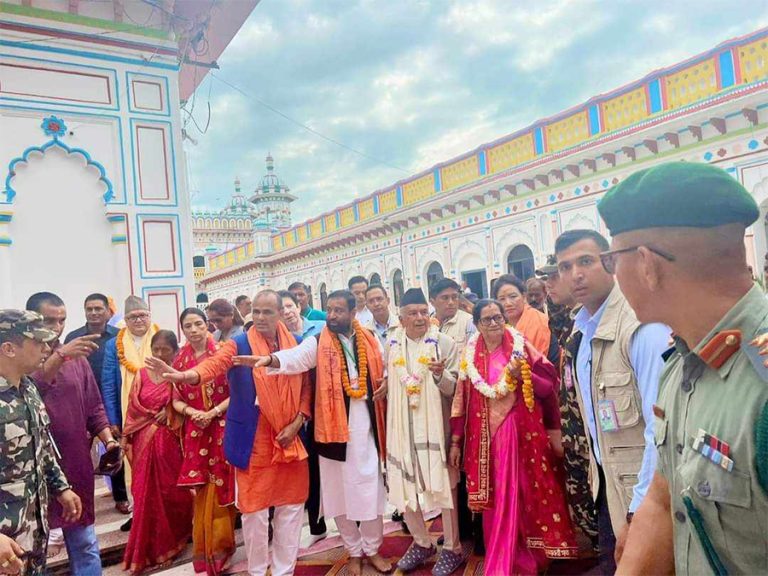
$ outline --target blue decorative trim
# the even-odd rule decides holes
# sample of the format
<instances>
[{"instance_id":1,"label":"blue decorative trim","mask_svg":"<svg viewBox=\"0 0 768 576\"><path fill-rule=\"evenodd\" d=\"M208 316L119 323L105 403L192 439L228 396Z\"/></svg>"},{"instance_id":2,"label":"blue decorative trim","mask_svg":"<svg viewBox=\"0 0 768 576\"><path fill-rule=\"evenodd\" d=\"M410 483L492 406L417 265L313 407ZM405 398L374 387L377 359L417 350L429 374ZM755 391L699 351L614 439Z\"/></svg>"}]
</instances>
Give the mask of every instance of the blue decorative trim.
<instances>
[{"instance_id":1,"label":"blue decorative trim","mask_svg":"<svg viewBox=\"0 0 768 576\"><path fill-rule=\"evenodd\" d=\"M142 299L146 302L148 302L148 297L151 293L173 291L179 292L181 297L180 310L184 310L187 306L186 297L186 290L184 285L165 285L161 286L142 286Z\"/></svg>"},{"instance_id":2,"label":"blue decorative trim","mask_svg":"<svg viewBox=\"0 0 768 576\"><path fill-rule=\"evenodd\" d=\"M106 110L120 111L119 84L117 69L89 65L77 64L56 60L18 56L18 55L5 52L0 54L0 60L7 62L10 60L18 60L59 65L72 69L86 69L97 70L109 73L111 78L114 82L114 87L111 91L114 103L110 105L96 103L82 104L67 103L57 100L47 99L43 96L39 96L42 100L27 98L12 97L4 95L0 96L0 100L37 104L64 106L73 108L86 109L102 108Z\"/></svg>"},{"instance_id":3,"label":"blue decorative trim","mask_svg":"<svg viewBox=\"0 0 768 576\"><path fill-rule=\"evenodd\" d=\"M115 214L107 216L107 220L110 222L125 222L127 219L126 215L122 214Z\"/></svg>"},{"instance_id":4,"label":"blue decorative trim","mask_svg":"<svg viewBox=\"0 0 768 576\"><path fill-rule=\"evenodd\" d=\"M13 217L13 213L9 212L0 212L0 223L8 223L12 221Z\"/></svg>"},{"instance_id":5,"label":"blue decorative trim","mask_svg":"<svg viewBox=\"0 0 768 576\"><path fill-rule=\"evenodd\" d=\"M139 268L140 279L177 278L184 278L184 250L181 242L180 223L180 219L178 214L172 214L164 213L160 214L148 213L136 214L136 227L138 242ZM149 275L144 274L144 264L143 260L144 250L144 245L143 228L140 222L147 219L157 219L162 220L175 221L176 245L179 272L175 274L149 273Z\"/></svg>"},{"instance_id":6,"label":"blue decorative trim","mask_svg":"<svg viewBox=\"0 0 768 576\"><path fill-rule=\"evenodd\" d=\"M6 236L2 236L4 237L0 237L0 246L9 246L13 243L12 239Z\"/></svg>"},{"instance_id":7,"label":"blue decorative trim","mask_svg":"<svg viewBox=\"0 0 768 576\"><path fill-rule=\"evenodd\" d=\"M151 74L135 73L130 71L126 71L126 91L128 103L128 108L131 113L153 116L157 116L170 117L171 112L168 77L164 76ZM156 112L139 109L134 107L132 84L131 85L132 77L141 77L154 78L162 80L164 87L165 112Z\"/></svg>"},{"instance_id":8,"label":"blue decorative trim","mask_svg":"<svg viewBox=\"0 0 768 576\"><path fill-rule=\"evenodd\" d=\"M396 204L397 208L398 208L402 207L403 203L403 193L402 186L397 186L396 191Z\"/></svg>"},{"instance_id":9,"label":"blue decorative trim","mask_svg":"<svg viewBox=\"0 0 768 576\"><path fill-rule=\"evenodd\" d=\"M660 81L658 78L651 81L648 85L648 90L650 98L650 113L652 114L663 111L663 107L662 94Z\"/></svg>"},{"instance_id":10,"label":"blue decorative trim","mask_svg":"<svg viewBox=\"0 0 768 576\"><path fill-rule=\"evenodd\" d=\"M116 121L118 129L118 141L120 148L120 159L122 175L122 181L124 194L122 200L118 201L110 201L109 205L127 205L127 185L125 165L125 155L123 141L122 120L120 116L116 116L105 114L96 114L80 112L73 112L69 110L57 110L48 106L45 110L35 107L9 105L5 104L0 104L0 109L10 109L30 111L69 113L79 116L101 118ZM10 203L0 199L0 205Z\"/></svg>"},{"instance_id":11,"label":"blue decorative trim","mask_svg":"<svg viewBox=\"0 0 768 576\"><path fill-rule=\"evenodd\" d=\"M536 155L540 155L544 153L544 143L543 130L540 126L535 128L534 133L534 139L535 151Z\"/></svg>"},{"instance_id":12,"label":"blue decorative trim","mask_svg":"<svg viewBox=\"0 0 768 576\"><path fill-rule=\"evenodd\" d=\"M442 190L441 171L440 167L433 170L434 188L435 193L439 193Z\"/></svg>"},{"instance_id":13,"label":"blue decorative trim","mask_svg":"<svg viewBox=\"0 0 768 576\"><path fill-rule=\"evenodd\" d=\"M719 54L718 60L720 69L721 89L732 86L736 83L733 55L730 49Z\"/></svg>"},{"instance_id":14,"label":"blue decorative trim","mask_svg":"<svg viewBox=\"0 0 768 576\"><path fill-rule=\"evenodd\" d=\"M173 125L169 121L135 119L131 117L129 124L131 135L131 155L133 170L134 201L136 205L149 206L178 207L178 198L175 151ZM139 197L139 174L138 157L136 151L137 131L134 126L138 123L145 125L159 125L164 127L167 144L170 150L170 159L169 176L172 180L173 197L165 201L141 201Z\"/></svg>"},{"instance_id":15,"label":"blue decorative trim","mask_svg":"<svg viewBox=\"0 0 768 576\"><path fill-rule=\"evenodd\" d=\"M487 156L485 150L478 151L478 172L479 176L485 176L487 173Z\"/></svg>"},{"instance_id":16,"label":"blue decorative trim","mask_svg":"<svg viewBox=\"0 0 768 576\"><path fill-rule=\"evenodd\" d=\"M55 116L51 116L44 119L41 126L46 134L53 138L41 146L28 147L20 156L10 161L8 168L8 174L5 181L5 187L6 203L12 203L17 193L12 187L11 182L16 175L15 168L19 162L28 162L29 155L34 152L44 154L46 150L57 145L69 154L80 154L85 159L88 166L96 167L100 174L99 179L105 184L106 188L103 198L106 205L114 196L113 184L107 176L103 165L92 159L88 152L80 148L73 148L58 139L66 133L66 126L63 121Z\"/></svg>"},{"instance_id":17,"label":"blue decorative trim","mask_svg":"<svg viewBox=\"0 0 768 576\"><path fill-rule=\"evenodd\" d=\"M111 239L112 244L118 244L127 243L127 236L125 235L113 235Z\"/></svg>"},{"instance_id":18,"label":"blue decorative trim","mask_svg":"<svg viewBox=\"0 0 768 576\"><path fill-rule=\"evenodd\" d=\"M167 64L155 61L143 60L109 55L104 53L98 53L60 48L51 46L44 46L23 42L0 40L0 46L4 46L29 50L77 56L85 58L129 64L145 67L155 68L178 71L180 67L176 64Z\"/></svg>"}]
</instances>

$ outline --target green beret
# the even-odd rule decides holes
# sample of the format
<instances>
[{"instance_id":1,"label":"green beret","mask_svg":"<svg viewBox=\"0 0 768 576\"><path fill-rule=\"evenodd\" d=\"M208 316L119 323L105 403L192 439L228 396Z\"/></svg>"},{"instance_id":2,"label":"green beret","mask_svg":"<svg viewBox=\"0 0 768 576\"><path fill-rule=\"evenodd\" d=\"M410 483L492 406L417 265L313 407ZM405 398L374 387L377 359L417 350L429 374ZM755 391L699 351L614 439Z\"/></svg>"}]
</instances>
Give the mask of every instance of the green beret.
<instances>
[{"instance_id":1,"label":"green beret","mask_svg":"<svg viewBox=\"0 0 768 576\"><path fill-rule=\"evenodd\" d=\"M759 218L759 209L753 197L738 181L719 168L706 164L679 161L662 164L634 173L609 191L598 204L598 210L612 235L640 229L663 227L687 227L706 228L732 223L741 223L748 227Z\"/></svg>"}]
</instances>

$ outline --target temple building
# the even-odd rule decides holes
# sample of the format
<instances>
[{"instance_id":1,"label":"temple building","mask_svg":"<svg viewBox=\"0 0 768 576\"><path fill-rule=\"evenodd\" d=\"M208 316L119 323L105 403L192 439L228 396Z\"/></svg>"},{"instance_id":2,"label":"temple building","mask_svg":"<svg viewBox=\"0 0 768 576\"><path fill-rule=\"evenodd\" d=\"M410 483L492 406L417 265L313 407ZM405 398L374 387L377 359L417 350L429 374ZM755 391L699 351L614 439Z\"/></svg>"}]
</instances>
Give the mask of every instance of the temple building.
<instances>
[{"instance_id":1,"label":"temple building","mask_svg":"<svg viewBox=\"0 0 768 576\"><path fill-rule=\"evenodd\" d=\"M606 233L595 206L605 192L637 170L668 161L705 162L721 167L753 193L764 216L768 210L768 28L717 45L684 61L649 73L644 77L512 133L285 230L271 233L268 254L256 249L254 240L208 259L207 271L199 287L211 298L230 298L265 287L282 288L297 280L308 284L316 296L315 307L323 304L326 293L345 286L349 276L360 274L380 282L395 293L395 303L403 286L427 286L442 275L466 281L477 295L488 296L493 279L510 271L524 279L553 252L555 238L566 229L589 228ZM768 245L764 218L748 230L745 240L750 264L760 274ZM700 201L707 202L705 189Z\"/></svg>"},{"instance_id":2,"label":"temple building","mask_svg":"<svg viewBox=\"0 0 768 576\"><path fill-rule=\"evenodd\" d=\"M140 295L150 304L155 322L163 327L177 327L179 312L194 302L194 278L190 264L192 240L190 203L187 189L180 105L190 97L253 10L259 0L244 0L222 4L213 0L115 1L5 0L0 3L0 166L3 170L0 206L0 297L4 307L23 307L31 293L44 290L58 293L67 303L70 329L84 323L82 302L87 294L101 292L113 297L120 306L128 294Z\"/></svg>"}]
</instances>

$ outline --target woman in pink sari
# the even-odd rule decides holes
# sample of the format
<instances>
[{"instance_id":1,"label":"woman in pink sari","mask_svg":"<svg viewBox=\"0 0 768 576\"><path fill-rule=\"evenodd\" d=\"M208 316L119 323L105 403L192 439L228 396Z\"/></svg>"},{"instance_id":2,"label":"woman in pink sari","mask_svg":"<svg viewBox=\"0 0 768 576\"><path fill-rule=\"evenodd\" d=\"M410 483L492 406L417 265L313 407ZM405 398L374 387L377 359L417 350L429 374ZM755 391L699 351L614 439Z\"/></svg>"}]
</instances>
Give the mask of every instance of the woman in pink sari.
<instances>
[{"instance_id":1,"label":"woman in pink sari","mask_svg":"<svg viewBox=\"0 0 768 576\"><path fill-rule=\"evenodd\" d=\"M171 385L163 380L160 375L143 368L139 372L130 393L123 436L126 453L132 467L132 492L134 500L134 513L132 526L124 557L124 568L135 575L153 566L169 563L185 548L192 530L192 495L188 489L177 487L177 481L182 464L182 453L178 434L173 428L172 412L170 406L172 394ZM179 348L174 332L160 329L153 337L151 342L152 356L171 364Z\"/></svg>"},{"instance_id":2,"label":"woman in pink sari","mask_svg":"<svg viewBox=\"0 0 768 576\"><path fill-rule=\"evenodd\" d=\"M484 569L486 576L518 574L535 574L547 566L549 558L577 558L578 552L558 470L558 456L560 449L560 419L557 395L557 376L554 367L514 329L507 327L503 307L498 301L482 300L475 304L473 317L479 332L472 336L466 345L452 410L449 461L453 466L459 466L463 457L463 469L466 473L469 508L475 512L482 512L486 552Z\"/></svg>"}]
</instances>

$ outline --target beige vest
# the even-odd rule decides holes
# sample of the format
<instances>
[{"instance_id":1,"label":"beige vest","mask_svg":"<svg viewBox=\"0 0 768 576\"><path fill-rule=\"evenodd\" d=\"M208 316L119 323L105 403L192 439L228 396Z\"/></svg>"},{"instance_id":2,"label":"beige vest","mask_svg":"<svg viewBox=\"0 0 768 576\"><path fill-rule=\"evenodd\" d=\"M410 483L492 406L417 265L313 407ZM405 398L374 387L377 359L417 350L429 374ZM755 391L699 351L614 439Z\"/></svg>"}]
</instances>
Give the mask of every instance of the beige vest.
<instances>
[{"instance_id":1,"label":"beige vest","mask_svg":"<svg viewBox=\"0 0 768 576\"><path fill-rule=\"evenodd\" d=\"M630 360L630 345L632 337L640 324L617 284L609 295L606 306L592 341L592 399L602 465L606 481L606 493L613 531L617 534L626 522L626 517L643 459L645 444L644 434L645 424L642 412L642 401ZM620 430L612 432L602 432L598 416L598 402L603 399L613 400ZM590 449L589 480L593 498L597 499L599 488L598 465ZM582 420L587 420L580 388L576 386ZM589 427L585 425L585 434L590 437ZM574 366L573 375L577 374Z\"/></svg>"},{"instance_id":2,"label":"beige vest","mask_svg":"<svg viewBox=\"0 0 768 576\"><path fill-rule=\"evenodd\" d=\"M473 318L471 314L459 309L454 317L444 322L440 328L440 332L448 336L454 340L458 346L460 353L464 348L468 339L467 334L468 330L471 331L469 325L473 324Z\"/></svg>"}]
</instances>

